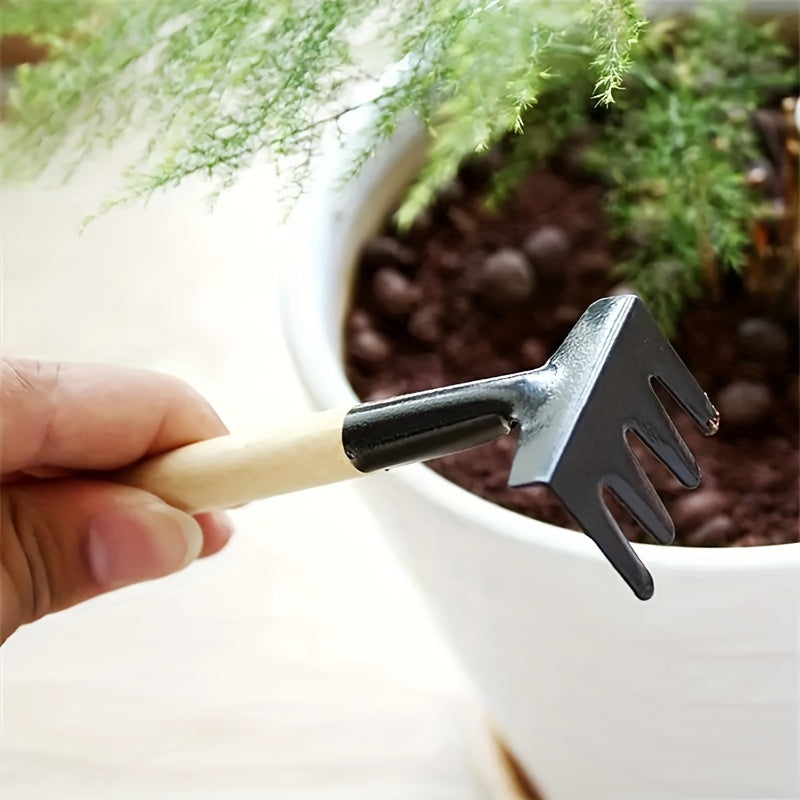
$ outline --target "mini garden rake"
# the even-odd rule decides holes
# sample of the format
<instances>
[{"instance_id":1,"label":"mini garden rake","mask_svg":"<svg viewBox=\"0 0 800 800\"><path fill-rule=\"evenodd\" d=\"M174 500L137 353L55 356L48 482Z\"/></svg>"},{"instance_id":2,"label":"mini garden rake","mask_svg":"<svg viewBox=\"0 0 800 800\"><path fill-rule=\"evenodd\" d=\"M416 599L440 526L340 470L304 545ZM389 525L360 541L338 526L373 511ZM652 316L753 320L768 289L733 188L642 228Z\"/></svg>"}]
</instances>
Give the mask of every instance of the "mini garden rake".
<instances>
[{"instance_id":1,"label":"mini garden rake","mask_svg":"<svg viewBox=\"0 0 800 800\"><path fill-rule=\"evenodd\" d=\"M655 540L667 545L675 538L672 521L627 443L626 432L633 431L686 488L698 486L700 475L696 462L667 415L654 390L653 381L661 382L707 435L718 428L718 413L637 297L628 295L601 299L590 306L549 361L538 369L420 392L313 415L279 431L257 436L229 435L189 445L151 459L119 475L122 481L148 490L189 513L232 507L255 499L306 488L412 462L423 461L484 444L518 429L519 440L508 483L515 488L538 483L548 484L586 534L592 539L641 600L653 595L653 580L604 504L603 489L610 490Z\"/></svg>"}]
</instances>

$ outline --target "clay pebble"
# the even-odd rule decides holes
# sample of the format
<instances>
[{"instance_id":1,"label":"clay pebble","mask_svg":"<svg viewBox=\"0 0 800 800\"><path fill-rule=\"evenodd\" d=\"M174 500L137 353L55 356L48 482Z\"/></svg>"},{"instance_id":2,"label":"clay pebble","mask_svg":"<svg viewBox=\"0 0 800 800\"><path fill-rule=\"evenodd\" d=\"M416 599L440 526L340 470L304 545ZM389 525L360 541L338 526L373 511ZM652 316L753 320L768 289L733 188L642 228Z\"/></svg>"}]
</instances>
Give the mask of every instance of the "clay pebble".
<instances>
[{"instance_id":1,"label":"clay pebble","mask_svg":"<svg viewBox=\"0 0 800 800\"><path fill-rule=\"evenodd\" d=\"M361 361L370 364L379 363L385 359L390 355L391 349L389 344L385 337L375 330L369 328L365 328L360 330L355 331L350 338L350 349L353 355Z\"/></svg>"},{"instance_id":2,"label":"clay pebble","mask_svg":"<svg viewBox=\"0 0 800 800\"><path fill-rule=\"evenodd\" d=\"M721 424L739 428L749 427L763 420L772 410L774 406L773 395L765 384L744 380L736 380L724 387L717 395L716 402L720 414Z\"/></svg>"},{"instance_id":3,"label":"clay pebble","mask_svg":"<svg viewBox=\"0 0 800 800\"><path fill-rule=\"evenodd\" d=\"M395 265L410 267L416 262L416 255L412 249L390 236L379 236L371 239L365 244L362 253L365 262L374 266Z\"/></svg>"},{"instance_id":4,"label":"clay pebble","mask_svg":"<svg viewBox=\"0 0 800 800\"><path fill-rule=\"evenodd\" d=\"M563 277L566 263L571 247L569 237L563 228L551 225L539 227L524 240L523 250L534 266L538 275L545 281L555 281Z\"/></svg>"},{"instance_id":5,"label":"clay pebble","mask_svg":"<svg viewBox=\"0 0 800 800\"><path fill-rule=\"evenodd\" d=\"M765 318L754 317L742 321L737 330L737 339L742 352L746 357L758 360L779 360L785 358L789 349L789 337L787 333L780 325L773 321Z\"/></svg>"},{"instance_id":6,"label":"clay pebble","mask_svg":"<svg viewBox=\"0 0 800 800\"><path fill-rule=\"evenodd\" d=\"M675 501L672 511L673 520L677 529L690 530L698 527L705 521L722 512L728 504L728 498L720 491L710 488L700 488L682 495Z\"/></svg>"},{"instance_id":7,"label":"clay pebble","mask_svg":"<svg viewBox=\"0 0 800 800\"><path fill-rule=\"evenodd\" d=\"M523 303L532 296L536 286L536 277L529 261L521 251L511 248L503 248L488 256L477 268L476 289L481 300L490 307L497 309L506 309Z\"/></svg>"},{"instance_id":8,"label":"clay pebble","mask_svg":"<svg viewBox=\"0 0 800 800\"><path fill-rule=\"evenodd\" d=\"M418 288L407 278L397 270L391 267L383 267L377 271L373 278L372 288L376 303L379 309L390 316L402 317L408 314L418 302L420 294Z\"/></svg>"},{"instance_id":9,"label":"clay pebble","mask_svg":"<svg viewBox=\"0 0 800 800\"><path fill-rule=\"evenodd\" d=\"M736 525L727 514L717 514L707 520L686 536L686 545L700 547L717 547L725 545L735 532Z\"/></svg>"},{"instance_id":10,"label":"clay pebble","mask_svg":"<svg viewBox=\"0 0 800 800\"><path fill-rule=\"evenodd\" d=\"M427 306L416 311L410 318L407 326L410 334L421 341L432 344L438 341L441 336L441 329L440 310L435 306Z\"/></svg>"}]
</instances>

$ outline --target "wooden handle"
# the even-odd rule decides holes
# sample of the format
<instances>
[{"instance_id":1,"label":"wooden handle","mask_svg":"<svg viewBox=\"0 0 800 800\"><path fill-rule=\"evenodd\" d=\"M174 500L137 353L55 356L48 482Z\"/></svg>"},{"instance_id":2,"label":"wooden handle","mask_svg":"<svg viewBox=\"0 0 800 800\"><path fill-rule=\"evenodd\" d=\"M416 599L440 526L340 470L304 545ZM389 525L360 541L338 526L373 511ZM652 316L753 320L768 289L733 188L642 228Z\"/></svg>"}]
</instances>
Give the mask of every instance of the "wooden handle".
<instances>
[{"instance_id":1,"label":"wooden handle","mask_svg":"<svg viewBox=\"0 0 800 800\"><path fill-rule=\"evenodd\" d=\"M362 475L345 454L342 443L342 425L346 410L339 409L317 413L267 434L246 436L233 434L198 442L158 456L118 474L118 481L150 491L174 506L191 513L234 507L261 498L334 482Z\"/></svg>"}]
</instances>

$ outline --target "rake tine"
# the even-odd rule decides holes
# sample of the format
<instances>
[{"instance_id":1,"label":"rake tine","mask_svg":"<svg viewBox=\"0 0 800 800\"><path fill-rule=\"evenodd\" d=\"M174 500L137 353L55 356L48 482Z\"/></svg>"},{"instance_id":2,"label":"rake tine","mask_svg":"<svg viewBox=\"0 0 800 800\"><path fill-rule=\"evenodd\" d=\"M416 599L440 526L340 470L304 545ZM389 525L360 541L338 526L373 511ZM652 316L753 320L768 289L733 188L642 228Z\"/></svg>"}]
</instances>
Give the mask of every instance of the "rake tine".
<instances>
[{"instance_id":1,"label":"rake tine","mask_svg":"<svg viewBox=\"0 0 800 800\"><path fill-rule=\"evenodd\" d=\"M700 471L695 459L650 385L639 401L635 414L629 422L629 427L664 465L671 471L684 487L694 488L700 483Z\"/></svg>"},{"instance_id":2,"label":"rake tine","mask_svg":"<svg viewBox=\"0 0 800 800\"><path fill-rule=\"evenodd\" d=\"M647 476L633 456L630 453L626 464L621 470L618 465L613 472L606 477L605 484L609 489L626 508L643 529L661 544L671 544L675 537L674 525L667 511Z\"/></svg>"},{"instance_id":3,"label":"rake tine","mask_svg":"<svg viewBox=\"0 0 800 800\"><path fill-rule=\"evenodd\" d=\"M674 349L652 319L648 318L648 324L653 331L654 353L652 360L652 375L660 381L683 409L706 435L715 434L719 425L719 414L707 396ZM642 306L641 312L647 313Z\"/></svg>"},{"instance_id":4,"label":"rake tine","mask_svg":"<svg viewBox=\"0 0 800 800\"><path fill-rule=\"evenodd\" d=\"M616 522L601 500L600 488L598 484L594 502L586 502L591 491L583 492L579 487L575 497L572 496L574 489L563 493L560 488L552 487L581 528L594 542L638 598L642 600L650 599L655 591L652 576L638 557Z\"/></svg>"}]
</instances>

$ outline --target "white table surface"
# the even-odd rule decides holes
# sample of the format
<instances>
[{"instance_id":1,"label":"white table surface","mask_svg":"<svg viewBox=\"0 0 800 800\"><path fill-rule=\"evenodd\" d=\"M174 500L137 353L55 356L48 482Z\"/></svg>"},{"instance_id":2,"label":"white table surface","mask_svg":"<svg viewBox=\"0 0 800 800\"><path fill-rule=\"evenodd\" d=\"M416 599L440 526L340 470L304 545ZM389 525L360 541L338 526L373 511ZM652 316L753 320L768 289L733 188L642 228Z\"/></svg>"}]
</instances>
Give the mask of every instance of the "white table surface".
<instances>
[{"instance_id":1,"label":"white table surface","mask_svg":"<svg viewBox=\"0 0 800 800\"><path fill-rule=\"evenodd\" d=\"M374 520L350 486L342 484L257 503L233 513L238 532L226 551L176 576L119 591L19 630L0 651L0 790L3 800L38 798L279 798L283 800L472 800L484 796L469 745L470 690L429 621L414 590L382 540ZM210 398L232 430L297 413L306 405L282 338L277 301L278 270L292 259L293 226L282 227L270 169L254 168L209 211L203 185L192 183L140 205L112 211L79 235L80 220L114 189L111 179L125 155L121 150L94 156L68 184L2 188L3 342L8 349L56 357L113 361L162 369L182 376Z\"/></svg>"}]
</instances>

